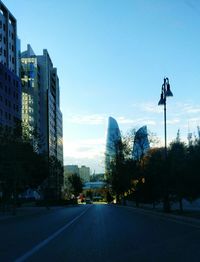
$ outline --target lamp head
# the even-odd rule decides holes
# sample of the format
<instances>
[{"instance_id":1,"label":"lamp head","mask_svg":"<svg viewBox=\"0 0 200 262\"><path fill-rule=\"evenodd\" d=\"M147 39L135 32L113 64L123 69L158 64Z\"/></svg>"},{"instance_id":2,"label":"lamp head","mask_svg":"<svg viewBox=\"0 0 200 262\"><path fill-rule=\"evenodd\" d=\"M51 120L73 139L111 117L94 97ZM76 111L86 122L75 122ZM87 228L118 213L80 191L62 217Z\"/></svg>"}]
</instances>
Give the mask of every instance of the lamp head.
<instances>
[{"instance_id":1,"label":"lamp head","mask_svg":"<svg viewBox=\"0 0 200 262\"><path fill-rule=\"evenodd\" d=\"M163 93L162 91L159 102L158 101L158 105L164 105L166 101L166 98L164 98Z\"/></svg>"},{"instance_id":2,"label":"lamp head","mask_svg":"<svg viewBox=\"0 0 200 262\"><path fill-rule=\"evenodd\" d=\"M171 84L167 83L167 89L165 93L165 96L168 97L173 96L173 94L170 89L170 85Z\"/></svg>"}]
</instances>

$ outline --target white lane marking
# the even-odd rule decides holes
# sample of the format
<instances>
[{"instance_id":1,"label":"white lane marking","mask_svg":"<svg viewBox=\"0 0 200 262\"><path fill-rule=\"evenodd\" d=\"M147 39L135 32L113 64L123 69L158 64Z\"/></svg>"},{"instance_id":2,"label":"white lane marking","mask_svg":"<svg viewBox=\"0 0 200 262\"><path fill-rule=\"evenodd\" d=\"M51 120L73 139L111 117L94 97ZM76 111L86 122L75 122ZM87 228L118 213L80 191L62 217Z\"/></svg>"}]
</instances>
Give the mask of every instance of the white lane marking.
<instances>
[{"instance_id":1,"label":"white lane marking","mask_svg":"<svg viewBox=\"0 0 200 262\"><path fill-rule=\"evenodd\" d=\"M65 230L69 227L77 220L86 213L91 206L90 206L80 214L69 222L64 226L58 230L50 236L38 244L30 250L20 257L15 260L15 262L22 262L29 258L31 256L38 251L43 247L48 244L48 243L54 239L59 235Z\"/></svg>"}]
</instances>

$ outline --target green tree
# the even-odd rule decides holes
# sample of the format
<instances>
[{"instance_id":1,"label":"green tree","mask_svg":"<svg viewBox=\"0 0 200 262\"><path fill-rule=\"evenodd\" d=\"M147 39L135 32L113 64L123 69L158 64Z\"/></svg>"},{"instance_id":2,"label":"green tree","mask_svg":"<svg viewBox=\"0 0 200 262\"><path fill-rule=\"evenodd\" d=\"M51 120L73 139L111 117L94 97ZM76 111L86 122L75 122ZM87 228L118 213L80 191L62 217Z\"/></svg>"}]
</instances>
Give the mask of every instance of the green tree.
<instances>
[{"instance_id":1,"label":"green tree","mask_svg":"<svg viewBox=\"0 0 200 262\"><path fill-rule=\"evenodd\" d=\"M81 193L83 188L83 184L81 179L79 175L75 174L73 174L69 176L68 179L70 186L70 192L76 197Z\"/></svg>"}]
</instances>

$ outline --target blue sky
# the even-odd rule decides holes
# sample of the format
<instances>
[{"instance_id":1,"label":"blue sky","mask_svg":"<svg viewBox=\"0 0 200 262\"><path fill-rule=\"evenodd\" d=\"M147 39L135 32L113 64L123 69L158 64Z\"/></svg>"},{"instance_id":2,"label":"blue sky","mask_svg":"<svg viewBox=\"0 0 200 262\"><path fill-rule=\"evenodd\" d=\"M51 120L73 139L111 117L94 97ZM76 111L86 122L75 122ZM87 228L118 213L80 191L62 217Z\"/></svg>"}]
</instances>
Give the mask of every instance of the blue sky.
<instances>
[{"instance_id":1,"label":"blue sky","mask_svg":"<svg viewBox=\"0 0 200 262\"><path fill-rule=\"evenodd\" d=\"M168 77L174 97L167 100L167 120L168 142L175 138L178 129L180 129L181 139L186 140L189 126L190 132L196 132L196 128L200 123L200 2L195 0L58 0L3 0L5 4L17 19L18 23L18 34L21 41L21 50L25 50L27 44L30 43L36 54L41 54L44 48L48 49L55 67L57 67L60 81L61 103L61 109L63 114L64 152L65 164L81 164L90 166L92 171L101 172L104 168L104 155L107 121L109 116L115 117L123 133L133 128L138 128L146 123L149 130L156 133L162 143L164 137L163 122L163 107L157 106L164 77Z\"/></svg>"}]
</instances>

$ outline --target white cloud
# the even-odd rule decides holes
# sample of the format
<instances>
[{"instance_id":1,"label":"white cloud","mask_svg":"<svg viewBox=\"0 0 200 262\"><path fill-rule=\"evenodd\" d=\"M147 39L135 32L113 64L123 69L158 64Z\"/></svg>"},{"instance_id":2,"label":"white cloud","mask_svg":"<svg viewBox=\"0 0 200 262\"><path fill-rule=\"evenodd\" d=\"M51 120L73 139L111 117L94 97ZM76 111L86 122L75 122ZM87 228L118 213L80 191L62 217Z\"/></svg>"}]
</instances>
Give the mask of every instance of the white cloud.
<instances>
[{"instance_id":1,"label":"white cloud","mask_svg":"<svg viewBox=\"0 0 200 262\"><path fill-rule=\"evenodd\" d=\"M183 103L177 102L179 103L176 103L174 107L173 108L173 109L177 114L182 115L198 114L200 113L200 105L191 103Z\"/></svg>"},{"instance_id":2,"label":"white cloud","mask_svg":"<svg viewBox=\"0 0 200 262\"><path fill-rule=\"evenodd\" d=\"M67 116L67 121L75 124L82 125L100 125L104 123L105 121L105 116L103 115L98 114L84 115L78 114L80 115L72 115L68 117Z\"/></svg>"},{"instance_id":3,"label":"white cloud","mask_svg":"<svg viewBox=\"0 0 200 262\"><path fill-rule=\"evenodd\" d=\"M171 119L166 121L166 123L171 125L175 125L179 123L180 123L180 119L176 118L175 119Z\"/></svg>"},{"instance_id":4,"label":"white cloud","mask_svg":"<svg viewBox=\"0 0 200 262\"><path fill-rule=\"evenodd\" d=\"M156 122L153 120L146 118L135 118L133 119L122 117L123 116L119 117L116 118L118 123L120 124L124 124L139 125L156 125Z\"/></svg>"},{"instance_id":5,"label":"white cloud","mask_svg":"<svg viewBox=\"0 0 200 262\"><path fill-rule=\"evenodd\" d=\"M81 165L85 165L89 167L93 173L94 169L97 172L104 172L104 161L105 143L105 139L103 138L98 138L96 139L86 139L82 140L66 141L64 143L64 161L65 165L74 164L81 166Z\"/></svg>"},{"instance_id":6,"label":"white cloud","mask_svg":"<svg viewBox=\"0 0 200 262\"><path fill-rule=\"evenodd\" d=\"M152 113L161 114L159 113L163 112L163 110L161 106L158 106L158 104L150 102L145 102L147 103L143 103L133 104L133 107L137 109L139 111Z\"/></svg>"},{"instance_id":7,"label":"white cloud","mask_svg":"<svg viewBox=\"0 0 200 262\"><path fill-rule=\"evenodd\" d=\"M65 157L72 157L82 159L80 158L94 159L104 154L105 148L105 139L103 138L98 138L96 139L86 139L82 140L66 141L64 142L64 146L65 150L64 153Z\"/></svg>"}]
</instances>

